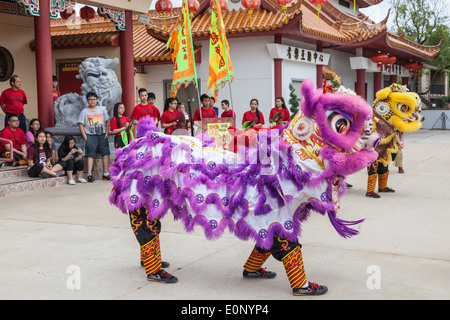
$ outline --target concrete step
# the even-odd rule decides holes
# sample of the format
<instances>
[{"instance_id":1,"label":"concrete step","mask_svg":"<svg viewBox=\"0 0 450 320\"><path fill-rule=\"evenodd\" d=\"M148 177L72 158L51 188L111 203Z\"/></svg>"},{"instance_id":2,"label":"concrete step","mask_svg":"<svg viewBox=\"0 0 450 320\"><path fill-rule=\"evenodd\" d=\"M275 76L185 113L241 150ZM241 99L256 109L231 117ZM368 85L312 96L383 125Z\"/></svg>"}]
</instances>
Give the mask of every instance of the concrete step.
<instances>
[{"instance_id":1,"label":"concrete step","mask_svg":"<svg viewBox=\"0 0 450 320\"><path fill-rule=\"evenodd\" d=\"M67 184L67 176L60 177L42 178L32 178L28 176L27 170L27 166L22 166L16 167L6 166L0 169L0 197L5 196L12 193L40 189L40 188L57 187L62 185Z\"/></svg>"}]
</instances>

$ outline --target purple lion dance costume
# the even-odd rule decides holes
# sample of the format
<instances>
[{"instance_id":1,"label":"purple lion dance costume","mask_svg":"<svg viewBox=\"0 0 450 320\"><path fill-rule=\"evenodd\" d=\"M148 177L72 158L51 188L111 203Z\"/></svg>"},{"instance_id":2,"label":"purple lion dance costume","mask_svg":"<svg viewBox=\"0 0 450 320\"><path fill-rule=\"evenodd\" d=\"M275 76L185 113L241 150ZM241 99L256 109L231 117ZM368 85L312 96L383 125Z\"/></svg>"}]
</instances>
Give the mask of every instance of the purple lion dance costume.
<instances>
[{"instance_id":1,"label":"purple lion dance costume","mask_svg":"<svg viewBox=\"0 0 450 320\"><path fill-rule=\"evenodd\" d=\"M141 258L149 281L176 282L176 278L163 270L159 241L162 218L171 211L176 219L181 220L189 233L198 225L202 227L208 239L219 238L227 228L241 240L253 239L256 244L244 266L243 278L272 278L276 273L263 269L262 265L270 255L283 263L294 295L326 293L327 288L307 281L303 265L301 246L298 241L301 231L301 225L313 211L328 216L335 229L342 237L351 237L359 232L349 227L363 221L345 221L337 217L339 199L346 191L344 180L346 176L365 168L377 158L377 154L373 149L379 139L377 134L371 134L367 126L371 122L372 109L362 98L351 94L329 93L324 94L315 88L310 80L306 80L301 87L302 97L301 109L288 125L255 131L256 145L243 136L237 136L238 146L236 153L212 146L212 139L186 136L171 136L160 133L151 120L140 121L138 128L139 138L123 149L116 152L116 161L111 168L113 188L108 200L123 212L129 214L132 228L141 246Z\"/></svg>"}]
</instances>

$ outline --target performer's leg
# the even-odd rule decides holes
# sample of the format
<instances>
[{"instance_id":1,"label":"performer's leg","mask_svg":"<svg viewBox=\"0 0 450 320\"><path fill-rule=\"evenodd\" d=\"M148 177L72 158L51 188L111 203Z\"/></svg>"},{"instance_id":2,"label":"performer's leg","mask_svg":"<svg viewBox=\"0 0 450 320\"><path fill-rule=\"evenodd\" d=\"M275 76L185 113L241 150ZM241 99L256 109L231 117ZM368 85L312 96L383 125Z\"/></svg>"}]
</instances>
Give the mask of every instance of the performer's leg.
<instances>
[{"instance_id":1,"label":"performer's leg","mask_svg":"<svg viewBox=\"0 0 450 320\"><path fill-rule=\"evenodd\" d=\"M142 207L138 210L129 212L131 225L138 241L141 247L141 258L148 280L169 283L174 283L178 281L178 279L161 269L161 256L159 236L161 225L160 221L156 219L152 221L148 220L147 208Z\"/></svg>"},{"instance_id":2,"label":"performer's leg","mask_svg":"<svg viewBox=\"0 0 450 320\"><path fill-rule=\"evenodd\" d=\"M276 273L269 271L262 267L262 266L272 253L267 250L262 249L256 246L255 246L252 251L249 257L244 266L243 277L246 278L265 278L267 279L276 277Z\"/></svg>"},{"instance_id":3,"label":"performer's leg","mask_svg":"<svg viewBox=\"0 0 450 320\"><path fill-rule=\"evenodd\" d=\"M375 191L374 192L377 181L377 180L378 161L374 161L367 169L368 171L368 181L367 186L366 197L380 198L380 197Z\"/></svg>"},{"instance_id":4,"label":"performer's leg","mask_svg":"<svg viewBox=\"0 0 450 320\"><path fill-rule=\"evenodd\" d=\"M389 170L388 165L385 166L381 163L379 163L378 168L378 192L394 192L396 191L392 189L388 187L387 188L387 184L389 175Z\"/></svg>"},{"instance_id":5,"label":"performer's leg","mask_svg":"<svg viewBox=\"0 0 450 320\"><path fill-rule=\"evenodd\" d=\"M301 250L301 245L297 242L293 242L275 237L273 246L271 252L275 259L282 261L284 266L294 295L318 295L326 293L328 289L326 286L316 284L307 281L304 268Z\"/></svg>"}]
</instances>

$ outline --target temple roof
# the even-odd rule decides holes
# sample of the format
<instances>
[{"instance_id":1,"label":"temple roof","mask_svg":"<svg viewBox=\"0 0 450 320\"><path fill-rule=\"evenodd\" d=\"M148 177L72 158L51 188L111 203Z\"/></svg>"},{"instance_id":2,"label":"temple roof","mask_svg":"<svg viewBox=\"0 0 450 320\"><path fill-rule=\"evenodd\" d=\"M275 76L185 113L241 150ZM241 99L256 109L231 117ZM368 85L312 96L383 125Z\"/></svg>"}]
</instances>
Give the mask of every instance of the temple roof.
<instances>
[{"instance_id":1,"label":"temple roof","mask_svg":"<svg viewBox=\"0 0 450 320\"><path fill-rule=\"evenodd\" d=\"M317 8L307 0L293 0L288 6L285 12L281 9L276 0L262 0L262 5L259 9L255 9L251 15L243 8L224 11L223 15L224 23L228 38L280 35L284 38L293 39L314 44L321 41L324 49L329 48L349 52L354 52L355 48L364 48L364 55L369 57L378 50L382 50L398 57L397 63L403 64L410 59L424 61L434 60L438 56L440 51L439 44L435 46L423 46L387 31L387 21L391 12L388 12L385 19L378 23L372 21L362 13L355 15L345 12L336 5L329 1L323 5L318 18ZM137 21L138 16L134 16L134 26L133 30L135 62L140 64L151 63L170 63L171 54L166 48L166 43L181 14L181 8L175 8L163 19L155 9L148 12L150 23L145 25ZM89 45L105 45L115 46L119 32L114 30L113 24L97 16L88 23L80 19L78 28L68 28L66 20L58 19L52 21L52 43L54 48ZM194 17L191 24L194 41L205 40L209 39L210 19L209 0L201 0L199 11ZM382 0L358 1L359 6L379 4Z\"/></svg>"}]
</instances>

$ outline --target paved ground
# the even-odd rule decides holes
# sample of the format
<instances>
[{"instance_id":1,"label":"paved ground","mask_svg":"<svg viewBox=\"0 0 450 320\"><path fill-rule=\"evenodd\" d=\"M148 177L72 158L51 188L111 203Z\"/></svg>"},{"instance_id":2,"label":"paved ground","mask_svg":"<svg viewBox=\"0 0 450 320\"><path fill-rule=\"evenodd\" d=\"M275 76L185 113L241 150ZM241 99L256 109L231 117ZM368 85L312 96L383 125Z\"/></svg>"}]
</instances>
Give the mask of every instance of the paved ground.
<instances>
[{"instance_id":1,"label":"paved ground","mask_svg":"<svg viewBox=\"0 0 450 320\"><path fill-rule=\"evenodd\" d=\"M398 174L392 165L389 185L398 191L393 194L385 194L379 200L364 197L367 176L365 171L350 176L348 181L354 186L342 200L340 217L347 220L367 218L360 228L361 234L351 239L344 239L338 236L326 217L314 213L304 226L302 238L304 261L308 279L329 286L329 293L319 297L293 297L282 264L271 257L266 263L267 268L279 274L274 280L244 280L241 275L243 265L253 246L253 242L243 242L228 234L215 241L206 241L200 229L191 234L185 233L180 222L174 221L168 216L164 219L161 237L163 259L172 263L168 271L180 278L176 285L165 285L146 281L143 269L139 264L139 246L130 228L128 217L109 204L107 198L112 185L108 182L97 181L91 184L61 187L14 194L0 199L0 299L127 299L231 300L257 300L346 299L450 299L450 214L448 209L450 197L450 131L422 130L416 133L407 134L404 155L405 174Z\"/></svg>"}]
</instances>

